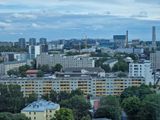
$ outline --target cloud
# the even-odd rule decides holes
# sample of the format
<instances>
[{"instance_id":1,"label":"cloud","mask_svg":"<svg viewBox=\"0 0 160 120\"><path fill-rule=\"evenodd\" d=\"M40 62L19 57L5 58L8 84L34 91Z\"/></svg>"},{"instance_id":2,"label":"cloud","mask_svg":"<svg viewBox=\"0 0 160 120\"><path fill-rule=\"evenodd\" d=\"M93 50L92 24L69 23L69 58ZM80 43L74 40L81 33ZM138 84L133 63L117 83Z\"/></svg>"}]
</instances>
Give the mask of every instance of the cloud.
<instances>
[{"instance_id":1,"label":"cloud","mask_svg":"<svg viewBox=\"0 0 160 120\"><path fill-rule=\"evenodd\" d=\"M14 18L23 19L36 19L38 17L34 14L24 13L15 13L12 15Z\"/></svg>"},{"instance_id":2,"label":"cloud","mask_svg":"<svg viewBox=\"0 0 160 120\"><path fill-rule=\"evenodd\" d=\"M10 29L11 28L11 24L6 22L1 22L0 20L0 29L3 30Z\"/></svg>"}]
</instances>

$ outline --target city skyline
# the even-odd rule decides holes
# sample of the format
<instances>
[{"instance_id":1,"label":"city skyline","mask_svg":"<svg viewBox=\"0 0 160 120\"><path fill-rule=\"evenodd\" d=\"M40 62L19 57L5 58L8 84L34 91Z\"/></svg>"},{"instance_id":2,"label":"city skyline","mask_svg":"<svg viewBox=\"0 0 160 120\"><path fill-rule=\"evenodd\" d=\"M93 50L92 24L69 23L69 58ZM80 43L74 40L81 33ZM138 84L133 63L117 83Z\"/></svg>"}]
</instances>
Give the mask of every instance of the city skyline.
<instances>
[{"instance_id":1,"label":"city skyline","mask_svg":"<svg viewBox=\"0 0 160 120\"><path fill-rule=\"evenodd\" d=\"M80 39L84 38L86 34L90 38L101 38L112 39L112 36L116 34L125 34L126 30L130 31L129 32L129 40L136 39L140 39L146 41L152 41L152 26L156 26L157 40L160 40L160 15L159 17L160 9L160 2L157 0L125 0L121 1L117 0L104 0L100 1L94 0L58 0L46 0L45 2L42 0L36 0L34 1L30 0L26 1L14 0L0 0L0 37L1 35L0 41L16 41L20 38L23 37L27 39L31 37L39 38L44 37L48 38L48 40L67 39L75 38Z\"/></svg>"}]
</instances>

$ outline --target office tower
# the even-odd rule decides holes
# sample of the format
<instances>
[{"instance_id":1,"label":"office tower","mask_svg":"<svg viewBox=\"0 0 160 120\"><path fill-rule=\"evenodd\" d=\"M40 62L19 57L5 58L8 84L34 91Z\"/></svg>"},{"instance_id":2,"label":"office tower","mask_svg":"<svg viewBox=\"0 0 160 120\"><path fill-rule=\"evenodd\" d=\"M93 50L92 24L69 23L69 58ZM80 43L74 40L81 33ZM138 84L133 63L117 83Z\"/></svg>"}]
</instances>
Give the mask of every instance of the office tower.
<instances>
[{"instance_id":1,"label":"office tower","mask_svg":"<svg viewBox=\"0 0 160 120\"><path fill-rule=\"evenodd\" d=\"M126 40L125 47L128 48L129 47L128 44L128 31L126 31Z\"/></svg>"},{"instance_id":2,"label":"office tower","mask_svg":"<svg viewBox=\"0 0 160 120\"><path fill-rule=\"evenodd\" d=\"M29 41L29 45L33 45L32 46L36 45L36 38L30 38Z\"/></svg>"},{"instance_id":3,"label":"office tower","mask_svg":"<svg viewBox=\"0 0 160 120\"><path fill-rule=\"evenodd\" d=\"M156 51L156 52L150 54L150 59L152 67L152 68L155 72L155 70L160 70L160 51Z\"/></svg>"},{"instance_id":4,"label":"office tower","mask_svg":"<svg viewBox=\"0 0 160 120\"><path fill-rule=\"evenodd\" d=\"M29 46L29 52L28 50L29 54L29 58L32 59L36 58L37 56L41 54L41 46L40 45L37 45L33 46Z\"/></svg>"},{"instance_id":5,"label":"office tower","mask_svg":"<svg viewBox=\"0 0 160 120\"><path fill-rule=\"evenodd\" d=\"M126 39L126 35L114 35L113 38L115 46L115 48L124 48L125 47Z\"/></svg>"},{"instance_id":6,"label":"office tower","mask_svg":"<svg viewBox=\"0 0 160 120\"><path fill-rule=\"evenodd\" d=\"M40 38L39 40L39 44L42 45L46 45L47 43L47 39L45 38Z\"/></svg>"},{"instance_id":7,"label":"office tower","mask_svg":"<svg viewBox=\"0 0 160 120\"><path fill-rule=\"evenodd\" d=\"M152 28L152 47L155 51L156 47L156 27L154 25Z\"/></svg>"},{"instance_id":8,"label":"office tower","mask_svg":"<svg viewBox=\"0 0 160 120\"><path fill-rule=\"evenodd\" d=\"M21 48L25 48L26 47L26 43L25 38L19 38L18 46Z\"/></svg>"},{"instance_id":9,"label":"office tower","mask_svg":"<svg viewBox=\"0 0 160 120\"><path fill-rule=\"evenodd\" d=\"M48 45L43 44L42 46L41 44L41 52L43 53L47 53L48 51Z\"/></svg>"}]
</instances>

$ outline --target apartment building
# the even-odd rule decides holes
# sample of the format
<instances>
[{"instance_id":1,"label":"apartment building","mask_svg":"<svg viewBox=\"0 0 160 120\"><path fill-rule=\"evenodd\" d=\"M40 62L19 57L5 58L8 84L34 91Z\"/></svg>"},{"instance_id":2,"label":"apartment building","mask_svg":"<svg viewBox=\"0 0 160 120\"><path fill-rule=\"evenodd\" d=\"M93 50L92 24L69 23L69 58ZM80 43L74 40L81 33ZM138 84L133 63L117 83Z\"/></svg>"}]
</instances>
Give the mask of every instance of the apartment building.
<instances>
[{"instance_id":1,"label":"apartment building","mask_svg":"<svg viewBox=\"0 0 160 120\"><path fill-rule=\"evenodd\" d=\"M38 56L37 59L37 66L40 65L44 65L48 64L50 66L55 66L56 64L60 64L64 67L62 68L75 67L95 67L95 60L94 60L91 58L87 56L66 56L62 54L58 54L50 55L46 54L42 54Z\"/></svg>"},{"instance_id":2,"label":"apartment building","mask_svg":"<svg viewBox=\"0 0 160 120\"><path fill-rule=\"evenodd\" d=\"M145 83L147 84L152 83L153 85L154 81L152 73L153 72L151 68L151 64L150 61L141 61L143 62L134 63L130 63L129 66L129 76L132 77L144 77L145 79Z\"/></svg>"},{"instance_id":3,"label":"apartment building","mask_svg":"<svg viewBox=\"0 0 160 120\"><path fill-rule=\"evenodd\" d=\"M18 69L21 65L22 66L26 64L26 61L15 61L11 62L5 62L0 64L0 70L1 68L0 72L0 76L3 75L7 75L7 71L14 69Z\"/></svg>"},{"instance_id":4,"label":"apartment building","mask_svg":"<svg viewBox=\"0 0 160 120\"><path fill-rule=\"evenodd\" d=\"M126 88L132 86L140 86L140 85L145 83L145 79L142 77L128 77L124 78L112 77L101 78L99 77L95 78L84 76L86 77L66 77L48 78L4 78L0 79L0 84L7 84L5 85L13 84L17 84L21 86L21 91L23 92L24 96L27 96L33 93L35 93L39 95L40 96L45 94L49 94L51 90L53 90L57 92L63 91L70 92L73 90L78 89L78 88L82 90L85 95L86 95L90 94L94 96L113 95L120 95L123 91Z\"/></svg>"},{"instance_id":5,"label":"apartment building","mask_svg":"<svg viewBox=\"0 0 160 120\"><path fill-rule=\"evenodd\" d=\"M56 111L60 109L60 105L52 102L50 101L42 100L39 100L35 101L28 105L28 106L21 110L21 113L25 114L29 119L30 117L30 120L49 120L53 118Z\"/></svg>"}]
</instances>

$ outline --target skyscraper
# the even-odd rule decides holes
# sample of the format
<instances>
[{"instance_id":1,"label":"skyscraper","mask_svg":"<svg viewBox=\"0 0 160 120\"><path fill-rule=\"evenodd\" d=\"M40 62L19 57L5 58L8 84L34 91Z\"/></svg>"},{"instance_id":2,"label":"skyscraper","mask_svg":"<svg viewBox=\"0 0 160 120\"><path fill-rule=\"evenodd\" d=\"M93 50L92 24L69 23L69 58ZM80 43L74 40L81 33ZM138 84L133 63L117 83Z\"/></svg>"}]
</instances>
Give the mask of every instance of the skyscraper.
<instances>
[{"instance_id":1,"label":"skyscraper","mask_svg":"<svg viewBox=\"0 0 160 120\"><path fill-rule=\"evenodd\" d=\"M124 48L125 47L126 39L126 35L114 35L113 38L115 46L115 48Z\"/></svg>"},{"instance_id":2,"label":"skyscraper","mask_svg":"<svg viewBox=\"0 0 160 120\"><path fill-rule=\"evenodd\" d=\"M29 45L34 45L32 46L36 45L36 38L30 38L29 41Z\"/></svg>"},{"instance_id":3,"label":"skyscraper","mask_svg":"<svg viewBox=\"0 0 160 120\"><path fill-rule=\"evenodd\" d=\"M47 39L45 38L40 38L39 40L39 44L42 45L46 45L47 43Z\"/></svg>"},{"instance_id":4,"label":"skyscraper","mask_svg":"<svg viewBox=\"0 0 160 120\"><path fill-rule=\"evenodd\" d=\"M25 38L19 38L18 46L21 48L25 48L26 47L26 43Z\"/></svg>"},{"instance_id":5,"label":"skyscraper","mask_svg":"<svg viewBox=\"0 0 160 120\"><path fill-rule=\"evenodd\" d=\"M154 25L152 28L152 47L155 51L156 47L156 27Z\"/></svg>"},{"instance_id":6,"label":"skyscraper","mask_svg":"<svg viewBox=\"0 0 160 120\"><path fill-rule=\"evenodd\" d=\"M125 47L128 48L129 47L128 44L128 29L126 32L126 40Z\"/></svg>"}]
</instances>

